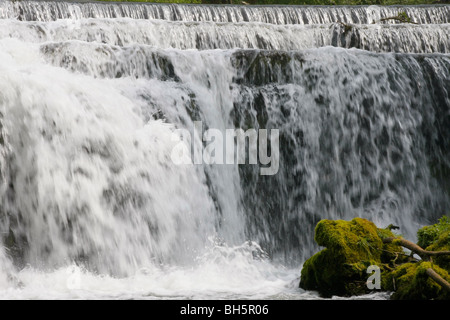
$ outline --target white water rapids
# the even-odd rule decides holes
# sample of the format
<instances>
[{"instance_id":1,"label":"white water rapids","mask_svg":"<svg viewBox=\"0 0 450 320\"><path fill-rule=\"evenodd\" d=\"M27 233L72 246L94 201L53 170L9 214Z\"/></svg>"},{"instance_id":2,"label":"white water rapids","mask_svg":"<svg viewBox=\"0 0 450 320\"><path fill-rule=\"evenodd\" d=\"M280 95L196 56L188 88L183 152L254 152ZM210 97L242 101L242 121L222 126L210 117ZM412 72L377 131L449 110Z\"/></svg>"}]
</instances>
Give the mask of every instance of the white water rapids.
<instances>
[{"instance_id":1,"label":"white water rapids","mask_svg":"<svg viewBox=\"0 0 450 320\"><path fill-rule=\"evenodd\" d=\"M314 226L321 218L348 219L359 216L373 220L380 228L394 222L405 236L414 239L416 229L450 211L448 176L450 165L450 5L406 7L370 7L216 6L25 1L12 2L0 0L0 299L146 299L185 298L236 299L319 299L315 293L298 289L301 264L319 249L313 242ZM263 128L280 129L280 170L275 176L260 176L256 165L175 165L170 158L173 147L181 141L172 139L175 128L192 129L194 121L201 121L210 128ZM405 11L416 24L376 21ZM385 299L387 295L376 293L362 298Z\"/></svg>"}]
</instances>

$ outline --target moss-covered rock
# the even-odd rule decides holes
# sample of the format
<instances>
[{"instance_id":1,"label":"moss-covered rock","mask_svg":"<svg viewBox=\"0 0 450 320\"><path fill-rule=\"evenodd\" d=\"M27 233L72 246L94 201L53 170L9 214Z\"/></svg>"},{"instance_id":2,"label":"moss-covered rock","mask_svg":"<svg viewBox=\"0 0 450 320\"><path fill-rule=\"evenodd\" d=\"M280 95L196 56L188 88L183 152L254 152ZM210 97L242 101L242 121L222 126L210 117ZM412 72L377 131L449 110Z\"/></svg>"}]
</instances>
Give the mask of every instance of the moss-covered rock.
<instances>
[{"instance_id":1,"label":"moss-covered rock","mask_svg":"<svg viewBox=\"0 0 450 320\"><path fill-rule=\"evenodd\" d=\"M315 231L315 241L326 248L313 256L304 263L301 274L300 287L307 290L314 290L327 297L334 295L345 296L362 294L368 291L366 283L368 277L367 268L371 265L377 265L381 270L383 274L402 251L401 247L395 244L383 244L383 238L395 236L390 230L377 228L373 222L360 218L356 218L350 221L338 220L321 220L317 225Z\"/></svg>"},{"instance_id":2,"label":"moss-covered rock","mask_svg":"<svg viewBox=\"0 0 450 320\"><path fill-rule=\"evenodd\" d=\"M450 299L449 292L444 289L426 274L426 269L431 268L443 278L447 280L450 279L449 273L432 262L424 262L408 263L402 264L396 268L387 276L382 279L384 288L389 291L394 291L390 299L399 300L418 300L441 299Z\"/></svg>"},{"instance_id":3,"label":"moss-covered rock","mask_svg":"<svg viewBox=\"0 0 450 320\"><path fill-rule=\"evenodd\" d=\"M420 261L413 263L407 263L397 267L383 279L385 290L394 291L391 299L407 299L411 300L426 299L450 299L450 294L445 290L426 274L426 270L430 268L440 275L446 281L450 282L450 256L440 256L432 258L432 262L426 261ZM428 251L450 251L450 220L446 215L439 220L437 224L423 227L417 231L418 238L418 245Z\"/></svg>"},{"instance_id":4,"label":"moss-covered rock","mask_svg":"<svg viewBox=\"0 0 450 320\"><path fill-rule=\"evenodd\" d=\"M378 228L370 221L358 217L350 221L336 220L321 220L317 225L315 231L315 241L326 248L305 261L301 274L300 287L309 290L314 290L327 297L334 295L345 296L362 294L368 292L367 281L369 276L366 270L371 265L377 265L381 270L381 290L393 292L391 299L450 299L450 292L437 283L427 274L427 270L431 269L446 281L450 283L450 255L437 256L428 261L418 260L404 253L400 243L405 243L398 238L388 244L382 242L384 238L395 237L390 228L382 229ZM418 245L429 251L450 251L450 220L447 216L439 219L439 223L419 229L418 234Z\"/></svg>"}]
</instances>

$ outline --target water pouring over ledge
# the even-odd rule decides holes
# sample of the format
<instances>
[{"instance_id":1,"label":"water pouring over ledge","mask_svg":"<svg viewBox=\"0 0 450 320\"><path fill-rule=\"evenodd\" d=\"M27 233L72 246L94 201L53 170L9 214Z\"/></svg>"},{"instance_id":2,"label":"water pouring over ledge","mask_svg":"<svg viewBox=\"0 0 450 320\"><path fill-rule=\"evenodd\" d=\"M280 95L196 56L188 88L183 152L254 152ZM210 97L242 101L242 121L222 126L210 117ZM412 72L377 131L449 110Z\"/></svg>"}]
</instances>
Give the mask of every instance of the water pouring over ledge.
<instances>
[{"instance_id":1,"label":"water pouring over ledge","mask_svg":"<svg viewBox=\"0 0 450 320\"><path fill-rule=\"evenodd\" d=\"M326 24L339 20L346 23L367 24L382 18L396 16L400 10L404 11L408 16L413 17L415 22L423 24L428 23L449 23L449 5L390 6L288 6L284 5L270 6L210 5L177 4L138 3L102 2L42 1L32 1L2 2L0 18L13 18L25 21L49 21L58 19L107 18L158 19L172 21L191 21L204 22L208 21L221 22L259 22L275 24ZM395 23L395 20L388 20L387 23Z\"/></svg>"},{"instance_id":2,"label":"water pouring over ledge","mask_svg":"<svg viewBox=\"0 0 450 320\"><path fill-rule=\"evenodd\" d=\"M400 7L418 24L372 24L373 20L398 14L398 8L370 7L258 7L90 3L23 1L13 3L0 0L0 102L1 122L0 167L1 186L0 231L2 235L0 279L1 297L38 298L165 298L318 298L297 288L301 263L318 249L313 240L313 228L321 218L348 219L358 216L369 218L381 226L393 223L402 226L402 233L411 237L417 228L450 211L448 188L450 108L449 83L450 66L448 28L449 6ZM170 161L174 129L191 127L200 119L208 128L280 129L280 170L275 176L260 177L258 165L214 165L178 166ZM336 21L355 25L347 34Z\"/></svg>"}]
</instances>

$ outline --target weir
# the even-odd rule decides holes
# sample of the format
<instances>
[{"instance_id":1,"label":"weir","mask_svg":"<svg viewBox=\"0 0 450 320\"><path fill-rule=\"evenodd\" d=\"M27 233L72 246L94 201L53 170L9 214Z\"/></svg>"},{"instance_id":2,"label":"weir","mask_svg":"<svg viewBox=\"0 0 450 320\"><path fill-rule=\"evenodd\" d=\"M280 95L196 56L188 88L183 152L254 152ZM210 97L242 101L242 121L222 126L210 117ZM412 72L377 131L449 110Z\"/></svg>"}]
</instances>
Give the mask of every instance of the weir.
<instances>
[{"instance_id":1,"label":"weir","mask_svg":"<svg viewBox=\"0 0 450 320\"><path fill-rule=\"evenodd\" d=\"M11 286L9 274L13 274L27 266L39 274L75 264L90 273L122 278L141 272L164 279L177 279L182 268L192 268L206 277L221 274L226 279L210 290L238 290L236 269L249 286L271 280L285 267L299 270L302 262L318 249L313 239L315 224L321 219L350 219L357 216L370 219L381 227L395 223L406 237L414 239L416 229L450 212L449 174L450 170L450 5L391 7L218 6L27 1L12 2L0 0L0 264L0 288ZM176 129L192 130L196 121L224 133L230 129L279 130L279 168L276 174L263 176L259 164L178 165L171 161L171 152L180 140L173 139ZM415 24L379 20L406 12ZM161 289L183 295L186 291L151 278ZM200 135L195 136L198 153L205 144Z\"/></svg>"}]
</instances>

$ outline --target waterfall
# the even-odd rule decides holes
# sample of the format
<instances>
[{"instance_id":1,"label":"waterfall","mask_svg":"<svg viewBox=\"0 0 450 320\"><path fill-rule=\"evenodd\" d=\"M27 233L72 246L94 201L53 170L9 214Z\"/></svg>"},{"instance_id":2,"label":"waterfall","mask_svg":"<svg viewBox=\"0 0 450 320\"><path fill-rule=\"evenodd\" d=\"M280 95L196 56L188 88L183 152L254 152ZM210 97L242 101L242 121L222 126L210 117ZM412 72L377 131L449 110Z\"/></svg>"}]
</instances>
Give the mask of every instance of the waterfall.
<instances>
[{"instance_id":1,"label":"waterfall","mask_svg":"<svg viewBox=\"0 0 450 320\"><path fill-rule=\"evenodd\" d=\"M95 292L98 284L110 283L112 295L142 281L133 298L145 296L260 297L288 294L298 297L297 280L301 263L318 249L313 239L315 225L321 219L350 219L357 216L371 219L381 228L391 223L401 226L401 233L414 240L416 229L450 212L449 173L450 167L450 5L389 7L367 6L344 7L175 5L95 2L33 1L12 2L0 0L0 290L13 287L18 296L33 297L42 286L51 286L51 294L73 297L63 283L79 275L84 294ZM261 176L258 164L177 165L171 159L175 146L187 142L177 129L191 130L199 120L208 129L279 129L279 170L275 175ZM395 16L404 11L415 24L379 19ZM192 135L194 152L202 152L202 135Z\"/></svg>"},{"instance_id":2,"label":"waterfall","mask_svg":"<svg viewBox=\"0 0 450 320\"><path fill-rule=\"evenodd\" d=\"M59 20L55 22L25 22L4 20L0 22L0 34L3 38L18 35L33 43L80 41L92 43L102 43L122 47L138 44L166 49L170 48L207 50L212 49L232 49L301 50L327 46L337 46L347 48L356 48L378 52L400 52L431 53L435 52L448 53L450 49L448 38L450 31L450 24L434 25L353 25L350 31L345 31L343 26L338 24L302 25L279 25L260 23L170 22L157 20L132 20L120 18L116 19L103 19Z\"/></svg>"},{"instance_id":3,"label":"waterfall","mask_svg":"<svg viewBox=\"0 0 450 320\"><path fill-rule=\"evenodd\" d=\"M2 2L0 9L0 18L12 18L24 21L50 21L59 19L106 18L157 19L172 21L199 21L230 22L234 23L241 22L260 22L274 24L322 24L331 23L339 20L346 23L367 24L382 18L396 16L400 10L406 12L408 16L413 17L413 21L421 24L430 23L450 23L449 9L448 5L398 6L381 7L377 6L240 6L203 5L157 4L99 2L84 3L53 1L18 1L16 2Z\"/></svg>"}]
</instances>

